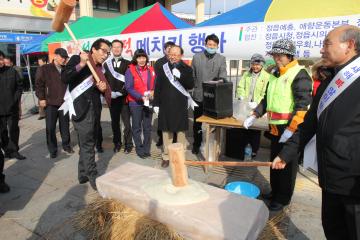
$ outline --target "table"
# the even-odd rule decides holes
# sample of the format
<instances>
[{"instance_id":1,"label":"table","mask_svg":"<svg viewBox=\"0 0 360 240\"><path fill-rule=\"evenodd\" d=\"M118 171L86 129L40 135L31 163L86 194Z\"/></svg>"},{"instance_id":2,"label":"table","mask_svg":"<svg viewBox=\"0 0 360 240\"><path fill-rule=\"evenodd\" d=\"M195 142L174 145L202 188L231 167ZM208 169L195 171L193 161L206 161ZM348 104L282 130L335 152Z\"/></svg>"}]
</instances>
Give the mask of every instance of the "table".
<instances>
[{"instance_id":1,"label":"table","mask_svg":"<svg viewBox=\"0 0 360 240\"><path fill-rule=\"evenodd\" d=\"M214 161L218 161L219 156L221 151L220 144L221 144L220 137L222 128L243 128L243 120L238 120L233 117L229 117L221 119L216 119L203 115L195 120L204 124L205 124L206 131L205 144L205 160L209 162L209 147L210 141L209 143L210 133L215 130L215 139L213 153L213 157ZM259 130L264 131L268 130L268 123L266 118L258 118L254 123L249 129Z\"/></svg>"}]
</instances>

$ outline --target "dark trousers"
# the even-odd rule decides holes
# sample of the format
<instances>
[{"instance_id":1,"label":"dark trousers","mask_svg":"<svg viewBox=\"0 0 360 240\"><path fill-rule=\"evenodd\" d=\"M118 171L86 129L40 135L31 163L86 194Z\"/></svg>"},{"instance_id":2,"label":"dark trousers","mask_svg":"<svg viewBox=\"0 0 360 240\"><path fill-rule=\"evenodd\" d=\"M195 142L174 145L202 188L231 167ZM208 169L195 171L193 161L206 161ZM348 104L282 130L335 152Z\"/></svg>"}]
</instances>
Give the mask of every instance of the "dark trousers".
<instances>
[{"instance_id":1,"label":"dark trousers","mask_svg":"<svg viewBox=\"0 0 360 240\"><path fill-rule=\"evenodd\" d=\"M122 97L117 97L119 98L112 99L110 109L111 123L113 134L113 143L116 144L122 144L121 136L120 115L124 126L124 138L125 146L126 148L134 146L133 145L132 140L132 136L130 120L130 112L128 104L125 103L125 99Z\"/></svg>"},{"instance_id":2,"label":"dark trousers","mask_svg":"<svg viewBox=\"0 0 360 240\"><path fill-rule=\"evenodd\" d=\"M273 201L286 205L289 204L294 191L296 177L297 173L298 165L298 159L294 159L294 160L287 164L285 168L281 170L270 169L270 184L272 189ZM271 136L271 148L270 150L271 160L272 162L279 153L283 147L283 143L278 143L280 137L275 136Z\"/></svg>"},{"instance_id":3,"label":"dark trousers","mask_svg":"<svg viewBox=\"0 0 360 240\"><path fill-rule=\"evenodd\" d=\"M1 131L1 148L7 153L17 152L19 149L19 139L20 131L18 123L19 123L19 110L15 109L11 115L4 116L0 116L0 121L2 121L3 127Z\"/></svg>"},{"instance_id":4,"label":"dark trousers","mask_svg":"<svg viewBox=\"0 0 360 240\"><path fill-rule=\"evenodd\" d=\"M95 149L94 151L95 144L95 140L94 136L95 130L95 113L94 108L92 103L91 103L88 111L84 117L79 121L73 121L74 127L77 133L80 151L79 153L78 176L79 178L84 176L88 176L90 178L94 178L97 176L97 172L95 160Z\"/></svg>"},{"instance_id":5,"label":"dark trousers","mask_svg":"<svg viewBox=\"0 0 360 240\"><path fill-rule=\"evenodd\" d=\"M323 191L322 194L322 223L325 235L328 240L341 240L345 239L350 240L360 240L360 198L356 198L347 196L338 195Z\"/></svg>"},{"instance_id":6,"label":"dark trousers","mask_svg":"<svg viewBox=\"0 0 360 240\"><path fill-rule=\"evenodd\" d=\"M142 106L130 106L130 110L132 118L132 132L137 154L148 154L150 153L151 143L151 130L152 116L152 112L149 108ZM141 136L141 135L143 135L143 141Z\"/></svg>"},{"instance_id":7,"label":"dark trousers","mask_svg":"<svg viewBox=\"0 0 360 240\"><path fill-rule=\"evenodd\" d=\"M193 116L194 114L193 131L193 136L194 138L193 147L199 148L201 146L202 140L202 123L200 122L196 122L196 119L203 115L203 103L201 102L197 102L196 100L196 102L198 105L199 106L194 108Z\"/></svg>"},{"instance_id":8,"label":"dark trousers","mask_svg":"<svg viewBox=\"0 0 360 240\"><path fill-rule=\"evenodd\" d=\"M58 111L59 107L58 106L48 105L45 110L46 110L46 132L47 146L50 153L56 153L57 151L56 125L57 121L59 121L59 128L62 141L62 145L63 149L70 148L70 140L69 121L69 117L68 112L65 116L62 111Z\"/></svg>"},{"instance_id":9,"label":"dark trousers","mask_svg":"<svg viewBox=\"0 0 360 240\"><path fill-rule=\"evenodd\" d=\"M4 166L4 156L2 151L0 148L0 183L4 182L5 180L5 175L3 174Z\"/></svg>"},{"instance_id":10,"label":"dark trousers","mask_svg":"<svg viewBox=\"0 0 360 240\"><path fill-rule=\"evenodd\" d=\"M101 117L102 105L100 105L94 109L95 111L95 130L94 135L96 147L98 149L102 148L103 137L102 132L101 121Z\"/></svg>"},{"instance_id":11,"label":"dark trousers","mask_svg":"<svg viewBox=\"0 0 360 240\"><path fill-rule=\"evenodd\" d=\"M260 144L261 132L262 131L257 130L253 130L239 129L240 139L239 143L240 159L244 159L244 149L248 143L249 145L250 143L252 150L253 155L254 153L256 154L259 149Z\"/></svg>"},{"instance_id":12,"label":"dark trousers","mask_svg":"<svg viewBox=\"0 0 360 240\"><path fill-rule=\"evenodd\" d=\"M2 181L3 183L5 179L5 175L3 174L4 166L4 157L1 147L0 149L0 184ZM2 121L0 121L0 132L2 132L3 128L7 128L3 125ZM0 137L0 142L2 145L2 141Z\"/></svg>"}]
</instances>

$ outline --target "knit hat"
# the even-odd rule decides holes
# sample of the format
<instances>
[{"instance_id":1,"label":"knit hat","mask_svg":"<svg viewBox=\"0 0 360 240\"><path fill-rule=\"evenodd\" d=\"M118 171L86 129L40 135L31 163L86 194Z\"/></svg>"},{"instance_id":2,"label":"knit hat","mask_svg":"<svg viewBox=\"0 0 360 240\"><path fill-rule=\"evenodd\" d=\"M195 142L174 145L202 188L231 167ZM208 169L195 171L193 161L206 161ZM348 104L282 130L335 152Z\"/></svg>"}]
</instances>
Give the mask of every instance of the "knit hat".
<instances>
[{"instance_id":1,"label":"knit hat","mask_svg":"<svg viewBox=\"0 0 360 240\"><path fill-rule=\"evenodd\" d=\"M270 51L266 52L271 55L274 54L288 54L294 56L296 55L296 48L294 44L291 40L287 39L281 39L276 41L275 41L272 46L272 48Z\"/></svg>"},{"instance_id":2,"label":"knit hat","mask_svg":"<svg viewBox=\"0 0 360 240\"><path fill-rule=\"evenodd\" d=\"M263 66L265 64L265 60L263 56L260 54L256 53L252 55L251 60L251 64L261 64Z\"/></svg>"}]
</instances>

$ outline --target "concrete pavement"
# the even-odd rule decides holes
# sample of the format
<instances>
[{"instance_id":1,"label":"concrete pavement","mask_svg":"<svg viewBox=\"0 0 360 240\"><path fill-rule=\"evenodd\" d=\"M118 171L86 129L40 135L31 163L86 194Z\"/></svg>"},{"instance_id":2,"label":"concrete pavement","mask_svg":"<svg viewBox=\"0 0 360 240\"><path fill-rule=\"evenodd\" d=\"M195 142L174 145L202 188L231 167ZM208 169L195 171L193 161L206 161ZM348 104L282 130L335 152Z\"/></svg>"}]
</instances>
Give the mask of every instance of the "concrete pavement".
<instances>
[{"instance_id":1,"label":"concrete pavement","mask_svg":"<svg viewBox=\"0 0 360 240\"><path fill-rule=\"evenodd\" d=\"M20 141L20 152L28 158L22 161L7 159L5 163L6 180L12 189L9 193L0 195L0 239L13 240L28 239L32 240L43 239L88 239L85 233L74 231L71 222L71 217L98 195L88 184L79 185L77 181L78 148L75 131L71 127L72 141L75 153L71 155L60 150L61 145L59 141L59 156L55 159L50 159L46 145L44 120L37 120L37 115L25 114L20 123L21 132ZM320 213L321 207L321 191L317 184L317 177L307 172L299 171L295 191L291 205L287 208L286 213L280 225L280 231L276 233L277 238L290 239L325 239L321 225ZM256 168L227 168L217 167L206 173L199 167L190 167L188 171L191 179L222 187L228 182L236 180L245 180L256 183L264 192L269 191L269 169L264 167ZM161 157L160 150L155 146L156 132L153 133L152 157L147 159L139 159L134 152L128 155L121 152L114 154L112 150L112 137L109 112L107 108L104 108L102 118L104 141L103 145L105 152L101 154L95 154L100 174L107 172L128 161L156 168L160 168ZM23 108L24 113L33 105L31 95L24 95ZM258 155L258 161L268 161L269 151L262 147ZM187 159L197 159L191 153L191 151L187 151Z\"/></svg>"}]
</instances>

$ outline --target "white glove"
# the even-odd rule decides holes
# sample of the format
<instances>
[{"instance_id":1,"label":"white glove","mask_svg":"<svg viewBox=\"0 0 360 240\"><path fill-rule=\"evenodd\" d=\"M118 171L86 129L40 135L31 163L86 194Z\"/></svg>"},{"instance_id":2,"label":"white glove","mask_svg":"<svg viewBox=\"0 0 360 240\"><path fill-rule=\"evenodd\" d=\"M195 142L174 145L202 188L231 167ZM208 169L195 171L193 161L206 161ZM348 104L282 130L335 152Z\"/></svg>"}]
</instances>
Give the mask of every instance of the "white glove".
<instances>
[{"instance_id":1,"label":"white glove","mask_svg":"<svg viewBox=\"0 0 360 240\"><path fill-rule=\"evenodd\" d=\"M154 106L153 109L156 115L160 114L159 113L159 107L158 106Z\"/></svg>"},{"instance_id":2,"label":"white glove","mask_svg":"<svg viewBox=\"0 0 360 240\"><path fill-rule=\"evenodd\" d=\"M279 142L280 143L285 143L293 134L293 132L287 129L285 129L285 130L281 136Z\"/></svg>"},{"instance_id":3,"label":"white glove","mask_svg":"<svg viewBox=\"0 0 360 240\"><path fill-rule=\"evenodd\" d=\"M180 78L181 74L179 70L176 68L175 67L172 71L173 75L177 78Z\"/></svg>"},{"instance_id":4,"label":"white glove","mask_svg":"<svg viewBox=\"0 0 360 240\"><path fill-rule=\"evenodd\" d=\"M255 102L249 102L248 105L250 108L251 110L252 108L252 110L256 108L258 104Z\"/></svg>"},{"instance_id":5,"label":"white glove","mask_svg":"<svg viewBox=\"0 0 360 240\"><path fill-rule=\"evenodd\" d=\"M145 91L144 93L144 97L148 97L146 98L150 97L150 91Z\"/></svg>"},{"instance_id":6,"label":"white glove","mask_svg":"<svg viewBox=\"0 0 360 240\"><path fill-rule=\"evenodd\" d=\"M119 92L111 92L111 98L114 99L121 96L123 95Z\"/></svg>"},{"instance_id":7,"label":"white glove","mask_svg":"<svg viewBox=\"0 0 360 240\"><path fill-rule=\"evenodd\" d=\"M252 126L256 119L257 118L253 115L252 115L248 117L247 117L244 122L243 125L244 128L247 129L251 126Z\"/></svg>"}]
</instances>

